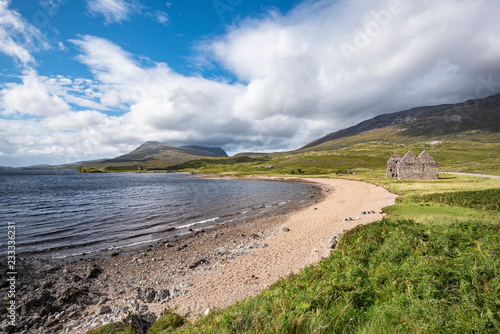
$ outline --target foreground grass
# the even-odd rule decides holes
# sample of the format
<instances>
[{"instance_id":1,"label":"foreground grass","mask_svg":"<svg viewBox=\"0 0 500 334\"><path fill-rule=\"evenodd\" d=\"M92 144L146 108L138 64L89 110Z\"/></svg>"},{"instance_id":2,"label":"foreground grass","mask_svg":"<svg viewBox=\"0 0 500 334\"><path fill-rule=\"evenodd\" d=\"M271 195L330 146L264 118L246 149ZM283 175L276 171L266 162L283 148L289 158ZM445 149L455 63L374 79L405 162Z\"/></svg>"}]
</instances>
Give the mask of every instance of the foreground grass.
<instances>
[{"instance_id":1,"label":"foreground grass","mask_svg":"<svg viewBox=\"0 0 500 334\"><path fill-rule=\"evenodd\" d=\"M476 191L469 191L449 193L440 194L440 193L418 196L413 196L409 199L414 202L421 202L419 203L432 202L439 203L447 205L456 206L487 211L491 211L500 212L500 189L488 189L490 190Z\"/></svg>"},{"instance_id":2,"label":"foreground grass","mask_svg":"<svg viewBox=\"0 0 500 334\"><path fill-rule=\"evenodd\" d=\"M248 298L238 304L204 318L197 322L177 329L175 333L385 333L497 333L500 329L500 236L497 225L487 225L475 222L465 222L443 226L437 225L430 227L407 220L385 220L353 229L345 234L336 251L327 259L275 284L256 298Z\"/></svg>"}]
</instances>

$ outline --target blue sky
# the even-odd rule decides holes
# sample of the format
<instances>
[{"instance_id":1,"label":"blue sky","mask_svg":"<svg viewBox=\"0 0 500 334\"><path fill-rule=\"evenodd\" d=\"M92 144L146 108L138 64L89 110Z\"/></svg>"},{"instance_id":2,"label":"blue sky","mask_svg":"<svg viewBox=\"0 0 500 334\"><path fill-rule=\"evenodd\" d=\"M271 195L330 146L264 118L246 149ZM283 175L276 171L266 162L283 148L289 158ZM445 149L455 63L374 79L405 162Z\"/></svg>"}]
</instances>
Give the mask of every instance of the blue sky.
<instances>
[{"instance_id":1,"label":"blue sky","mask_svg":"<svg viewBox=\"0 0 500 334\"><path fill-rule=\"evenodd\" d=\"M48 40L54 44L61 42L68 49L62 50L56 47L36 54L39 75L89 76L89 70L75 59L78 52L74 46L67 42L81 35L91 35L105 38L122 47L134 55L157 62L165 62L176 72L186 75L190 75L201 70L195 66L191 60L197 43L207 37L224 34L228 26L250 17L257 18L268 15L269 11L287 12L300 1L243 0L197 1L147 1L137 2L122 14L118 12L96 12L91 9L91 1L64 0L42 1L31 1L20 0L11 2L10 8L21 14L28 22L41 29ZM8 73L16 73L18 69L9 57L2 55L1 61L2 67ZM223 73L219 70L203 69L204 75L223 75L234 80L230 73ZM124 4L134 4L134 2L124 1Z\"/></svg>"},{"instance_id":2,"label":"blue sky","mask_svg":"<svg viewBox=\"0 0 500 334\"><path fill-rule=\"evenodd\" d=\"M89 0L0 0L0 166L19 166L44 163L55 164L117 156L130 151L145 141L152 140L178 145L191 144L221 146L231 154L246 151L274 151L295 149L321 136L380 114L417 106L459 102L500 93L500 27L496 15L500 10L500 2L493 0L445 0L441 1L377 0L344 1L340 0L209 0L205 1Z\"/></svg>"}]
</instances>

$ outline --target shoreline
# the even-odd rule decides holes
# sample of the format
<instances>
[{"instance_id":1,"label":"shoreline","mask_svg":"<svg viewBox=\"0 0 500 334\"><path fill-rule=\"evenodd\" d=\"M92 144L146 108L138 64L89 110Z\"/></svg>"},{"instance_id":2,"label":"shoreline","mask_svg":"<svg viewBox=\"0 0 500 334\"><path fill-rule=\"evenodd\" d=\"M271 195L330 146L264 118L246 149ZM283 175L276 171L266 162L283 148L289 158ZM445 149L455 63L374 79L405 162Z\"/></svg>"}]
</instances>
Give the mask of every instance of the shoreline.
<instances>
[{"instance_id":1,"label":"shoreline","mask_svg":"<svg viewBox=\"0 0 500 334\"><path fill-rule=\"evenodd\" d=\"M277 216L263 217L240 224L219 226L213 230L199 231L193 236L131 252L124 252L99 259L91 258L63 265L47 273L34 292L36 300L44 299L53 303L65 298L56 296L56 288L67 293L71 288L75 297L67 302L69 306L59 310L48 310L49 316L43 323L47 333L57 332L82 333L106 323L118 321L130 313L138 313L152 321L166 308L177 308L175 312L194 320L209 309L226 307L248 296L254 296L276 281L328 256L331 250L326 248L328 240L357 225L381 219L384 215L379 212L382 207L393 204L397 196L378 186L362 182L335 179L287 178L287 180L314 183L320 189L328 188L324 197L306 207ZM252 176L239 179L263 179L283 181L282 178ZM361 211L376 212L359 216ZM341 222L350 216L353 220Z\"/></svg>"}]
</instances>

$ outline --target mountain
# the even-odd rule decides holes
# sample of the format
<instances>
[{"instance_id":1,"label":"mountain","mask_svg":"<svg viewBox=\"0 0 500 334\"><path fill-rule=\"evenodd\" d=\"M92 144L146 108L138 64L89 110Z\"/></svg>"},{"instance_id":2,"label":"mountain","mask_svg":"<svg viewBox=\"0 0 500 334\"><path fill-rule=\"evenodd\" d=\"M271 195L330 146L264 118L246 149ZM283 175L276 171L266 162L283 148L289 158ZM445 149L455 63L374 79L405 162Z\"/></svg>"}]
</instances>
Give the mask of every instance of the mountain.
<instances>
[{"instance_id":1,"label":"mountain","mask_svg":"<svg viewBox=\"0 0 500 334\"><path fill-rule=\"evenodd\" d=\"M188 146L179 146L182 148L187 148L196 150L207 151L215 154L218 156L223 157L227 157L227 154L222 148L218 147L207 147L194 145L190 145Z\"/></svg>"},{"instance_id":2,"label":"mountain","mask_svg":"<svg viewBox=\"0 0 500 334\"><path fill-rule=\"evenodd\" d=\"M166 167L201 158L218 157L227 157L226 153L222 148L216 147L192 146L181 146L181 147L164 144L154 141L150 141L143 144L131 152L115 158L83 163L78 167L87 168L93 167L96 168L106 168L110 170L128 169L132 168L151 169L161 169Z\"/></svg>"},{"instance_id":3,"label":"mountain","mask_svg":"<svg viewBox=\"0 0 500 334\"><path fill-rule=\"evenodd\" d=\"M481 99L471 100L462 103L414 108L393 113L380 115L351 127L331 133L309 143L298 151L309 150L318 150L337 149L365 142L378 141L404 143L412 143L436 140L448 140L500 142L500 94Z\"/></svg>"}]
</instances>

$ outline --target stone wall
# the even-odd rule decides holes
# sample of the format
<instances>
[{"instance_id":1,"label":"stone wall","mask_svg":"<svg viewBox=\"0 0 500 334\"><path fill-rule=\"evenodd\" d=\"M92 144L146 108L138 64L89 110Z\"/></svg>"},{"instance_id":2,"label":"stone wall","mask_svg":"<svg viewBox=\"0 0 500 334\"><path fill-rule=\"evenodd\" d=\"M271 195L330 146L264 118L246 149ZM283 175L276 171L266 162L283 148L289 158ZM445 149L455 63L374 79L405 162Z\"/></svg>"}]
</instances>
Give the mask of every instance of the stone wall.
<instances>
[{"instance_id":1,"label":"stone wall","mask_svg":"<svg viewBox=\"0 0 500 334\"><path fill-rule=\"evenodd\" d=\"M394 153L387 163L386 176L389 177L396 177L397 175L397 166L401 158L397 153Z\"/></svg>"},{"instance_id":2,"label":"stone wall","mask_svg":"<svg viewBox=\"0 0 500 334\"><path fill-rule=\"evenodd\" d=\"M438 179L439 173L439 168L438 164L432 156L427 151L423 151L418 157L411 151L408 151L402 159L396 153L388 160L387 165L386 176L391 177L396 177L403 180L412 179Z\"/></svg>"},{"instance_id":3,"label":"stone wall","mask_svg":"<svg viewBox=\"0 0 500 334\"><path fill-rule=\"evenodd\" d=\"M422 178L425 179L438 179L439 173L439 168L438 164L434 158L426 151L424 151L417 157L421 159L422 169L422 174L423 172Z\"/></svg>"}]
</instances>

